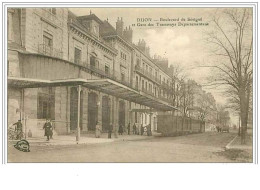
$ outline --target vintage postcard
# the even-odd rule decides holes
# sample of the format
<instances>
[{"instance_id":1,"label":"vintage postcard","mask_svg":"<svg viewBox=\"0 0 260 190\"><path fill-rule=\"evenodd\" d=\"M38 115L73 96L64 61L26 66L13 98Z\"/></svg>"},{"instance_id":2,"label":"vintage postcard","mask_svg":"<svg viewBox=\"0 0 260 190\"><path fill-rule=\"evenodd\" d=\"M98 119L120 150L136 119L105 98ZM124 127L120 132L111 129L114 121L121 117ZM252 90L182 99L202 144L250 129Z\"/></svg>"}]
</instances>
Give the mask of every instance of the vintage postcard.
<instances>
[{"instance_id":1,"label":"vintage postcard","mask_svg":"<svg viewBox=\"0 0 260 190\"><path fill-rule=\"evenodd\" d=\"M6 141L8 163L40 163L44 162L55 163L97 163L228 163L232 162L253 163L253 139L254 135L253 104L254 97L253 74L255 49L254 28L255 7L251 5L240 7L233 6L177 7L172 6L158 7L93 7L89 5L65 7L48 5L44 7L6 7L7 35L7 60L5 64L7 75L7 113Z\"/></svg>"}]
</instances>

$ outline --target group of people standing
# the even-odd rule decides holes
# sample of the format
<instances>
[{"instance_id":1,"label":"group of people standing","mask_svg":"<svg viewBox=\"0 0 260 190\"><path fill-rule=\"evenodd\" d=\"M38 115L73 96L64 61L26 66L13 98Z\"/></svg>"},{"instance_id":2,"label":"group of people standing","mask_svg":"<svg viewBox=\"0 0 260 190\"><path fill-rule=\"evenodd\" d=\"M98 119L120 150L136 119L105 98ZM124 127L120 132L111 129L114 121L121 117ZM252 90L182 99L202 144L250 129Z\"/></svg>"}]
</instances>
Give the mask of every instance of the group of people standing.
<instances>
[{"instance_id":1,"label":"group of people standing","mask_svg":"<svg viewBox=\"0 0 260 190\"><path fill-rule=\"evenodd\" d=\"M150 136L152 135L151 126L150 124L149 124L145 126L142 124L134 123L132 127L132 134L137 135L142 135L147 134L145 135ZM131 135L131 125L129 122L127 129L127 134L130 135ZM119 134L121 134L122 136L123 132L123 126L121 126L123 125L119 126Z\"/></svg>"},{"instance_id":2,"label":"group of people standing","mask_svg":"<svg viewBox=\"0 0 260 190\"><path fill-rule=\"evenodd\" d=\"M137 135L143 135L152 136L151 125L149 124L145 126L143 126L143 124L134 123L132 127L131 126L130 122L127 127L127 134L130 135L132 130L132 134ZM96 123L95 136L96 138L100 138L102 131L102 130L101 126L99 122ZM112 123L110 123L110 125L108 127L108 138L111 138L112 136L113 130L114 128ZM119 125L118 132L119 135L123 135L124 131L124 127L123 125Z\"/></svg>"}]
</instances>

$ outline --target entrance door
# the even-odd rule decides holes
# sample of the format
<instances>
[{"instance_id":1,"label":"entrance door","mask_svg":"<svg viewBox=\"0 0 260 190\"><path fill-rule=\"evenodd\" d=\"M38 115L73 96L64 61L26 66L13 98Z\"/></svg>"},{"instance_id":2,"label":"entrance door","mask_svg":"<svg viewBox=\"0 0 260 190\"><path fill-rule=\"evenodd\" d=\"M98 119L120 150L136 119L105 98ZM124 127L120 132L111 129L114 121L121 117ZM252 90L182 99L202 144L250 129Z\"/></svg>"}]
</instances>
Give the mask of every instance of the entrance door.
<instances>
[{"instance_id":1,"label":"entrance door","mask_svg":"<svg viewBox=\"0 0 260 190\"><path fill-rule=\"evenodd\" d=\"M119 127L121 125L125 127L125 102L123 101L119 101Z\"/></svg>"},{"instance_id":2,"label":"entrance door","mask_svg":"<svg viewBox=\"0 0 260 190\"><path fill-rule=\"evenodd\" d=\"M91 92L90 94L89 92L88 99L88 130L92 131L95 130L96 123L98 119L98 108L97 101L98 97L96 93Z\"/></svg>"},{"instance_id":3,"label":"entrance door","mask_svg":"<svg viewBox=\"0 0 260 190\"><path fill-rule=\"evenodd\" d=\"M103 96L102 99L102 130L104 131L108 131L109 126L110 122L110 102L108 96Z\"/></svg>"}]
</instances>

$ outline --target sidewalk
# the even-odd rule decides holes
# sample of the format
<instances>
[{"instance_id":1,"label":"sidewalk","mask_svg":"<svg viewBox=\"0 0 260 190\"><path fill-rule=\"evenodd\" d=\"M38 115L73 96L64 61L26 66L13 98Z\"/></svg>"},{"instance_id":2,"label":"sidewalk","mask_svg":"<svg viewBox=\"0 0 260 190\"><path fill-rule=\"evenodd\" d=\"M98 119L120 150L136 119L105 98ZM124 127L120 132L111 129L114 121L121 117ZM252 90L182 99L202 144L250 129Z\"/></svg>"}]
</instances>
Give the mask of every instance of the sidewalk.
<instances>
[{"instance_id":1,"label":"sidewalk","mask_svg":"<svg viewBox=\"0 0 260 190\"><path fill-rule=\"evenodd\" d=\"M52 140L51 138L50 141L46 141L46 137L33 137L25 139L30 143L30 146L49 146L66 145L85 144L92 144L109 143L119 141L133 141L150 139L155 137L156 136L160 136L160 133L155 133L154 131L153 136L149 136L143 135L145 136L137 135L118 135L118 138L115 138L113 133L111 139L108 139L108 135L107 133L103 133L101 134L101 138L95 138L95 134L94 133L82 134L81 135L79 142L76 141L76 135L74 134L64 135L54 136Z\"/></svg>"},{"instance_id":2,"label":"sidewalk","mask_svg":"<svg viewBox=\"0 0 260 190\"><path fill-rule=\"evenodd\" d=\"M240 136L237 135L236 137L227 144L225 148L228 149L232 149L247 150L252 150L252 138L251 136L247 136L246 139L246 144L242 145L241 146Z\"/></svg>"}]
</instances>

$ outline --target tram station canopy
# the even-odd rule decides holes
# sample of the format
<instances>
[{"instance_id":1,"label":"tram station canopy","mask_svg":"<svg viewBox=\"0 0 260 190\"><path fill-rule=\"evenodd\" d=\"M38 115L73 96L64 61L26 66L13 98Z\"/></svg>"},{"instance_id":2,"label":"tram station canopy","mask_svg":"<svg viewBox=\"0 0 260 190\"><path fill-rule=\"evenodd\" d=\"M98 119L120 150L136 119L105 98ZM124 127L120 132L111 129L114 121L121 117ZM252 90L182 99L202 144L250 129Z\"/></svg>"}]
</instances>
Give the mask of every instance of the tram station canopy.
<instances>
[{"instance_id":1,"label":"tram station canopy","mask_svg":"<svg viewBox=\"0 0 260 190\"><path fill-rule=\"evenodd\" d=\"M108 79L83 79L79 78L75 79L55 80L46 80L26 78L12 77L8 77L8 86L18 88L34 88L47 87L70 86L74 86L81 85L85 87L105 93L120 98L140 104L148 106L153 108L159 111L167 111L178 110L176 108L166 102L144 93L131 88L124 85L118 82Z\"/></svg>"}]
</instances>

